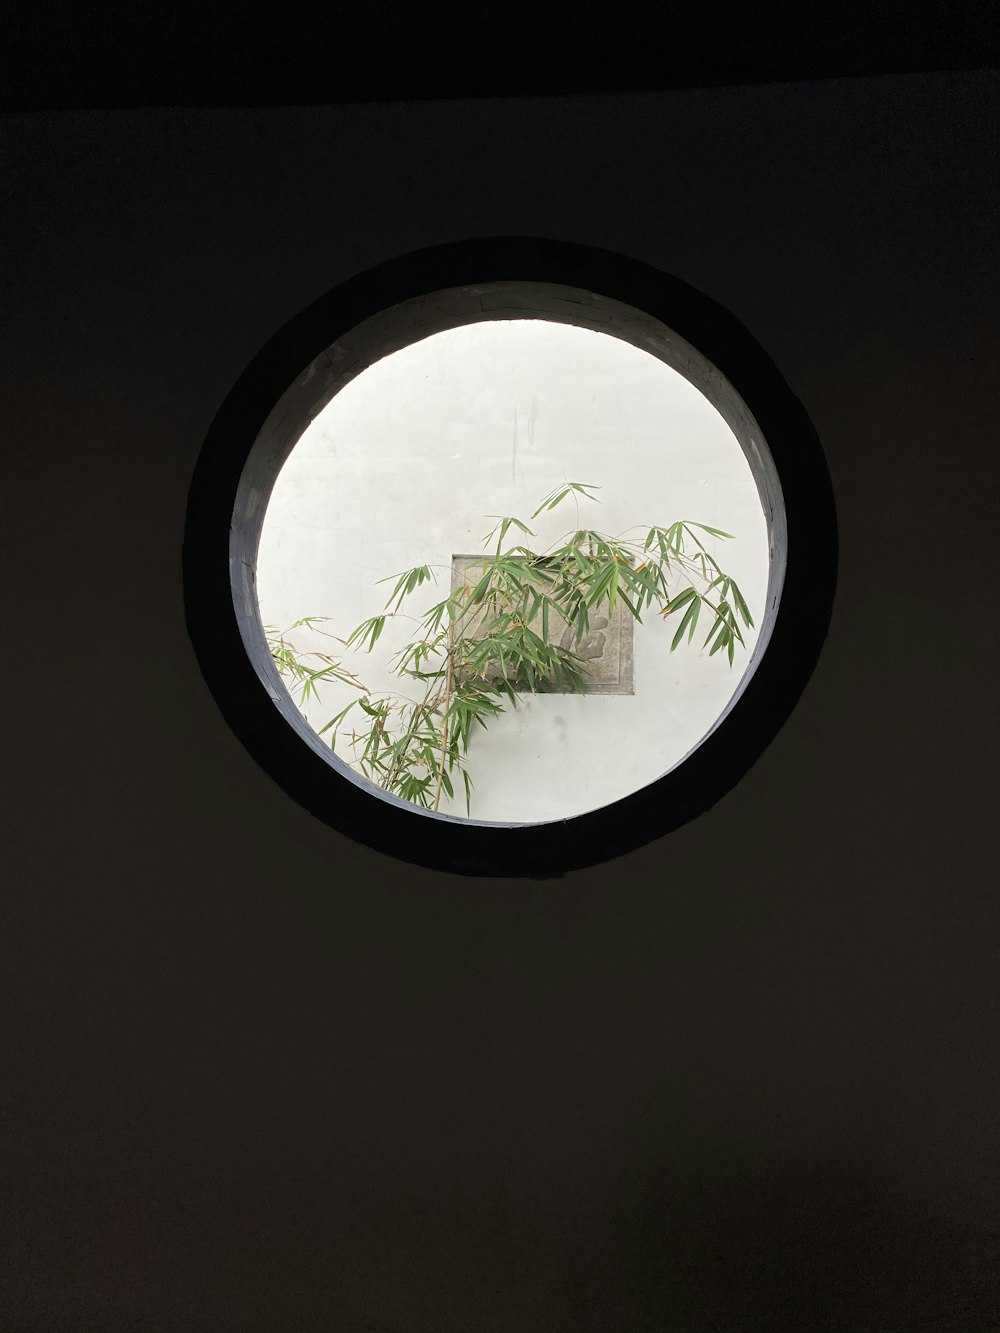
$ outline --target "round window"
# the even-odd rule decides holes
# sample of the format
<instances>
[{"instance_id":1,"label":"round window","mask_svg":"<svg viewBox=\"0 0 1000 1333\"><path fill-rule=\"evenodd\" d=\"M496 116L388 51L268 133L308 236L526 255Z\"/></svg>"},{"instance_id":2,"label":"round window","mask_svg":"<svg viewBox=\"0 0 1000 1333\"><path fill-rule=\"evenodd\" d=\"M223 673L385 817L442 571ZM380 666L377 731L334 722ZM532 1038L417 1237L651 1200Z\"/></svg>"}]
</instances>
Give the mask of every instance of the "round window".
<instances>
[{"instance_id":1,"label":"round window","mask_svg":"<svg viewBox=\"0 0 1000 1333\"><path fill-rule=\"evenodd\" d=\"M395 261L336 290L279 333L239 381L216 420L192 485L184 556L189 626L206 678L235 732L288 792L327 823L389 854L458 872L548 876L608 858L667 832L712 805L748 768L786 717L813 666L828 623L835 567L835 527L826 467L807 418L756 344L732 318L677 280L620 257L550 242L496 241L442 247Z\"/></svg>"}]
</instances>

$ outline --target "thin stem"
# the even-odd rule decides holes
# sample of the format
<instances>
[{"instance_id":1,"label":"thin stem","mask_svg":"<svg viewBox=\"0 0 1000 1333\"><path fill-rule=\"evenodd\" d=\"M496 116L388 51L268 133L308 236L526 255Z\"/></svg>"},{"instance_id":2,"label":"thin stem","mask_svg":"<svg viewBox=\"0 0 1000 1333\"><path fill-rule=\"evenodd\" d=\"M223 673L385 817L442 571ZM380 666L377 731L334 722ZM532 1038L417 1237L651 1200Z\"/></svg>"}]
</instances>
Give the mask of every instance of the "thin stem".
<instances>
[{"instance_id":1,"label":"thin stem","mask_svg":"<svg viewBox=\"0 0 1000 1333\"><path fill-rule=\"evenodd\" d=\"M413 705L411 720L404 738L404 745L393 763L392 767L386 770L384 778L380 784L384 790L392 791L403 763L403 757L406 745L412 740L415 728L418 722L420 705ZM356 742L354 744L356 751Z\"/></svg>"},{"instance_id":2,"label":"thin stem","mask_svg":"<svg viewBox=\"0 0 1000 1333\"><path fill-rule=\"evenodd\" d=\"M448 707L450 700L452 682L453 662L453 646L454 622L449 625L449 634L448 661L444 697L444 712L440 763L438 771L437 785L433 810L438 811L439 807L446 759L449 730L449 722Z\"/></svg>"}]
</instances>

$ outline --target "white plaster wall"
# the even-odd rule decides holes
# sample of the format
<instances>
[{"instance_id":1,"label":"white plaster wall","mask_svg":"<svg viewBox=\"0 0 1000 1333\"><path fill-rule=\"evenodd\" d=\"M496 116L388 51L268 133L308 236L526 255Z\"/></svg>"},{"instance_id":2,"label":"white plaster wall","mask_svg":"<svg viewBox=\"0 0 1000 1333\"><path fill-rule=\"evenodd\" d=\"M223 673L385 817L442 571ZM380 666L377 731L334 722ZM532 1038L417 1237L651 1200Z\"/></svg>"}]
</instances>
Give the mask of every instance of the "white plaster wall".
<instances>
[{"instance_id":1,"label":"white plaster wall","mask_svg":"<svg viewBox=\"0 0 1000 1333\"><path fill-rule=\"evenodd\" d=\"M283 628L306 614L328 616L327 632L344 637L362 619L381 610L390 589L375 582L420 562L437 566L439 588L413 595L415 613L448 591L452 553L479 551L492 514L529 515L544 494L564 479L599 484L601 504L580 504L579 522L610 532L688 518L733 532L735 541L706 539L707 546L739 583L758 621L764 605L768 572L768 537L754 482L737 441L720 416L693 386L654 357L608 335L538 319L474 324L430 336L372 366L337 395L304 433L276 482L264 523L256 574L263 621ZM654 615L635 629L635 694L631 696L535 695L473 740L468 763L476 785L472 816L484 820L549 821L603 806L649 783L679 762L709 732L740 682L756 635L751 630L731 669L724 653L709 657L700 640L669 653L674 624ZM373 689L401 686L388 670L389 657L413 634L412 620L389 622L374 654L347 655L346 662ZM569 501L531 525L543 547L578 524ZM334 682L304 714L317 730L354 693ZM298 647L342 651L330 640L299 630L289 637ZM464 798L449 809L464 816Z\"/></svg>"}]
</instances>

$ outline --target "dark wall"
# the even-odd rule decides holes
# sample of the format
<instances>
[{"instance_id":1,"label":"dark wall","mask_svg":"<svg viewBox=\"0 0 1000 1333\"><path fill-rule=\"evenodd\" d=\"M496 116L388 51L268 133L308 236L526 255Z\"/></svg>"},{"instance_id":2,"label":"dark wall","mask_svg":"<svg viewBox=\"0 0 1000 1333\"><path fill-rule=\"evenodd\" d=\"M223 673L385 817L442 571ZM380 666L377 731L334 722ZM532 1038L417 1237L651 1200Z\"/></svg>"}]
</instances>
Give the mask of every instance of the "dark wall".
<instances>
[{"instance_id":1,"label":"dark wall","mask_svg":"<svg viewBox=\"0 0 1000 1333\"><path fill-rule=\"evenodd\" d=\"M983 1333L1000 1327L997 930L993 797L987 784L996 737L995 489L998 404L995 241L996 83L985 76L924 77L588 100L259 111L142 111L11 118L3 130L3 485L8 678L3 979L13 1002L5 1022L2 1215L10 1253L3 1329L160 1333L581 1333L926 1330ZM766 348L812 417L828 455L841 521L841 574L829 645L794 716L749 776L706 817L614 864L547 883L467 880L416 869L358 847L300 811L249 758L218 716L185 633L179 560L188 483L211 417L245 365L278 326L341 279L398 253L459 237L521 232L605 246L670 270L728 307Z\"/></svg>"}]
</instances>

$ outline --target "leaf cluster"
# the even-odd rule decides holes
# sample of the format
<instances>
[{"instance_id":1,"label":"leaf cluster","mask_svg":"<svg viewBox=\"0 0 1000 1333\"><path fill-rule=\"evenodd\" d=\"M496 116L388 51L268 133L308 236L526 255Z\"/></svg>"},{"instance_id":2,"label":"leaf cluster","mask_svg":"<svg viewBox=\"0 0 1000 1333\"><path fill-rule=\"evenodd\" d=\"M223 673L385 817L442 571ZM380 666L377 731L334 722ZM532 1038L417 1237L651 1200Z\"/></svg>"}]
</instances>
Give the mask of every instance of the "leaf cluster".
<instances>
[{"instance_id":1,"label":"leaf cluster","mask_svg":"<svg viewBox=\"0 0 1000 1333\"><path fill-rule=\"evenodd\" d=\"M317 653L318 666L306 665L281 635L270 641L277 666L306 700L322 679L339 679L362 691L320 729L335 750L339 741L349 747L351 763L381 788L428 810L462 789L470 815L473 784L467 761L472 739L527 693L586 690L589 666L579 649L597 614L613 615L620 604L637 623L647 611L678 619L669 651L693 640L701 617L709 629L702 646L726 652L730 665L753 619L740 589L707 549L703 536L728 541L732 534L688 520L611 535L581 526L541 552L523 544L535 535L525 520L500 514L482 542L490 551L472 565L459 585L416 616L417 632L392 659L391 670L410 692L370 692L340 662ZM394 586L382 611L362 621L344 641L348 648L371 653L389 621L403 614L410 598L435 577L423 564L380 581ZM597 501L592 484L568 482L548 493L530 517L531 521L572 499Z\"/></svg>"},{"instance_id":2,"label":"leaf cluster","mask_svg":"<svg viewBox=\"0 0 1000 1333\"><path fill-rule=\"evenodd\" d=\"M310 630L325 622L326 617L302 617L282 632L271 626L265 626L265 636L272 658L292 697L297 699L301 705L320 697L319 686L323 681L337 680L366 692L367 688L356 675L346 669L340 660L319 651L303 651L293 645L287 636L297 629L305 627Z\"/></svg>"}]
</instances>

